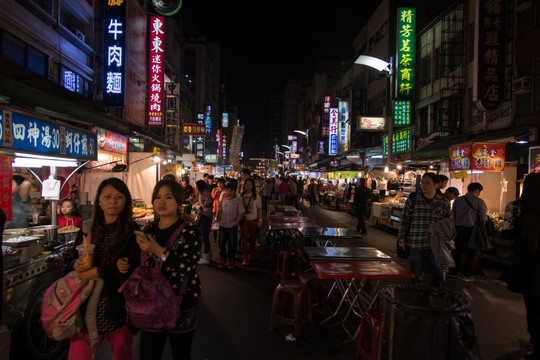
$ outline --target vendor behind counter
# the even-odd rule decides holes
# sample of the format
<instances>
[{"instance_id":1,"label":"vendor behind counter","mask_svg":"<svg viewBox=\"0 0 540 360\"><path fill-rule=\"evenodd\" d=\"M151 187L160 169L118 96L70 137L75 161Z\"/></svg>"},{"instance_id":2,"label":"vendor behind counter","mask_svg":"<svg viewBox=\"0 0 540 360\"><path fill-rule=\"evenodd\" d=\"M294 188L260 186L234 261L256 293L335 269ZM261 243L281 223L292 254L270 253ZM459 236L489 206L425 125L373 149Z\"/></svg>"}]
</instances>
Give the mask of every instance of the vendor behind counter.
<instances>
[{"instance_id":1,"label":"vendor behind counter","mask_svg":"<svg viewBox=\"0 0 540 360\"><path fill-rule=\"evenodd\" d=\"M32 203L30 199L30 190L32 183L20 175L13 175L12 188L12 220L5 223L5 229L21 228L25 228L29 227L29 220L28 216L32 208Z\"/></svg>"}]
</instances>

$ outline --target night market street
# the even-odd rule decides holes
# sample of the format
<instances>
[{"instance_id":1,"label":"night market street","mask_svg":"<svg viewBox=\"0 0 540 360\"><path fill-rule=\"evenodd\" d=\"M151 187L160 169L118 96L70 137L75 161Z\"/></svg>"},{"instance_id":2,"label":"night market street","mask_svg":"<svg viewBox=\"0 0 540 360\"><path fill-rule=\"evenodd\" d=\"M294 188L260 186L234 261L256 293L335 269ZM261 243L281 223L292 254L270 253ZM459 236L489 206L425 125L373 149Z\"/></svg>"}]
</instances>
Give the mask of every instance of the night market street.
<instances>
[{"instance_id":1,"label":"night market street","mask_svg":"<svg viewBox=\"0 0 540 360\"><path fill-rule=\"evenodd\" d=\"M304 326L302 336L291 342L284 338L293 331L291 327L277 324L275 330L269 330L270 311L275 287L278 282L274 277L274 269L267 268L268 252L263 248L257 248L257 258L252 265L224 271L217 269L217 245L212 240L213 262L210 266L199 265L203 291L199 312L199 324L194 338L192 355L194 360L263 359L355 359L357 341L338 347L333 346L343 339L343 331L338 327L329 328ZM520 349L528 340L523 302L520 296L506 290L506 284L499 280L488 279L482 274L475 274L473 282L464 282L458 279L449 279L447 287L473 300L471 309L482 359L523 359ZM342 240L338 246L373 246L393 257L394 261L408 267L408 262L395 257L395 236L370 225L366 236L361 240ZM312 208L301 206L302 214L313 219L321 226L344 227L355 229L356 219L344 212L340 212L319 206ZM108 346L102 345L95 359L112 359ZM172 359L168 347L162 359ZM67 352L59 359L67 359Z\"/></svg>"}]
</instances>

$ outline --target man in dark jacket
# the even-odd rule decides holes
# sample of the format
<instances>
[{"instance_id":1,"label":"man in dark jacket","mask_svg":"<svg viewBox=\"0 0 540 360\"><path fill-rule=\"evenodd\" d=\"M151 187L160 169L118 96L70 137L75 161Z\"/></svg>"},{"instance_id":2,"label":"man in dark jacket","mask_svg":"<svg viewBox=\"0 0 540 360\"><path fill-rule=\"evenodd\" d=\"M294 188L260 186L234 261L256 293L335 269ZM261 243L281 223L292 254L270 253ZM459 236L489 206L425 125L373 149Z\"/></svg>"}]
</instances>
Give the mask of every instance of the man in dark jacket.
<instances>
[{"instance_id":1,"label":"man in dark jacket","mask_svg":"<svg viewBox=\"0 0 540 360\"><path fill-rule=\"evenodd\" d=\"M365 220L365 215L367 208L367 206L371 196L369 189L365 185L365 178L360 178L356 185L357 185L354 192L353 204L354 204L358 222L355 230L360 231L362 235L366 234L367 232Z\"/></svg>"}]
</instances>

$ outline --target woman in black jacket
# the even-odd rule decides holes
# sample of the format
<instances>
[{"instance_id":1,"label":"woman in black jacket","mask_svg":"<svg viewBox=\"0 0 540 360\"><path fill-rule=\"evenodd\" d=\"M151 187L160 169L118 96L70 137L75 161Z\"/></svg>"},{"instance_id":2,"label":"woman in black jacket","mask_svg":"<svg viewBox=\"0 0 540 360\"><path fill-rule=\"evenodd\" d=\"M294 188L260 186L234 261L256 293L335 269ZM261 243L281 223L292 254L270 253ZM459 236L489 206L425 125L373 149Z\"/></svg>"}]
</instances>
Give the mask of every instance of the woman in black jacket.
<instances>
[{"instance_id":1,"label":"woman in black jacket","mask_svg":"<svg viewBox=\"0 0 540 360\"><path fill-rule=\"evenodd\" d=\"M152 196L152 203L155 213L158 217L145 232L147 234L137 236L137 242L141 250L153 255L155 261L162 262L161 271L166 277L175 293L179 295L181 288L185 287L185 292L180 306L181 314L173 329L142 329L141 336L140 359L145 360L161 359L162 354L168 337L169 339L174 359L191 359L191 346L196 326L197 307L201 292L199 276L196 269L201 256L200 228L195 222L184 223L180 210L183 200L184 193L182 187L175 181L162 180L156 184ZM184 227L174 239L170 248L165 247L167 243L180 227Z\"/></svg>"},{"instance_id":2,"label":"woman in black jacket","mask_svg":"<svg viewBox=\"0 0 540 360\"><path fill-rule=\"evenodd\" d=\"M511 291L523 294L526 311L528 331L530 335L530 341L533 347L526 358L533 359L540 359L540 249L540 205L540 173L531 173L526 176L523 185L523 192L521 198L508 204L505 210L505 218L503 228L503 237L514 240L513 246L514 256L511 268L508 289Z\"/></svg>"},{"instance_id":3,"label":"woman in black jacket","mask_svg":"<svg viewBox=\"0 0 540 360\"><path fill-rule=\"evenodd\" d=\"M92 223L82 227L86 237L86 241L96 245L90 269L81 260L77 260L74 265L74 270L78 272L80 279L86 280L98 277L104 280L104 284L100 296L96 316L97 328L100 339L103 335L108 339L114 358L118 359L133 360L134 356L132 349L133 340L131 331L126 323L126 314L123 297L117 291L133 270L140 262L140 251L135 240L134 230L138 228L132 217L132 199L126 184L118 178L110 178L103 181L98 188L94 203ZM92 348L78 334L71 339L69 354L69 359L92 359L98 347ZM84 329L82 334L88 341L88 334ZM84 236L79 236L78 243L82 242ZM82 312L87 311L83 305Z\"/></svg>"}]
</instances>

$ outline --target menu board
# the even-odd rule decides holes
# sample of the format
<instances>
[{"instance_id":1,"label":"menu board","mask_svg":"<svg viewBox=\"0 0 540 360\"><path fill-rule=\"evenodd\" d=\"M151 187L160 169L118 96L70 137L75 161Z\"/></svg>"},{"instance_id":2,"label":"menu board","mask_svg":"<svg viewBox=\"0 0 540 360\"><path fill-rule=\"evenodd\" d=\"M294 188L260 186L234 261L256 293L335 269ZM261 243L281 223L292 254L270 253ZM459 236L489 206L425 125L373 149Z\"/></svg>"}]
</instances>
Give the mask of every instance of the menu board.
<instances>
[{"instance_id":1,"label":"menu board","mask_svg":"<svg viewBox=\"0 0 540 360\"><path fill-rule=\"evenodd\" d=\"M472 170L500 172L504 171L505 155L505 144L495 143L472 143Z\"/></svg>"},{"instance_id":2,"label":"menu board","mask_svg":"<svg viewBox=\"0 0 540 360\"><path fill-rule=\"evenodd\" d=\"M470 143L465 145L457 145L451 146L449 151L450 153L450 171L463 171L470 170L471 166L471 147Z\"/></svg>"}]
</instances>

